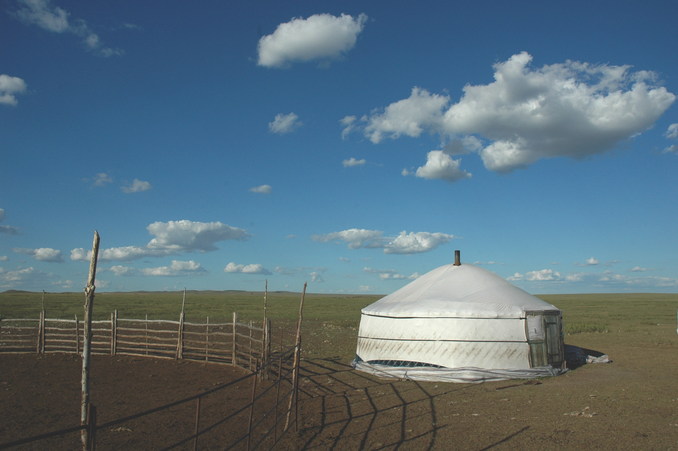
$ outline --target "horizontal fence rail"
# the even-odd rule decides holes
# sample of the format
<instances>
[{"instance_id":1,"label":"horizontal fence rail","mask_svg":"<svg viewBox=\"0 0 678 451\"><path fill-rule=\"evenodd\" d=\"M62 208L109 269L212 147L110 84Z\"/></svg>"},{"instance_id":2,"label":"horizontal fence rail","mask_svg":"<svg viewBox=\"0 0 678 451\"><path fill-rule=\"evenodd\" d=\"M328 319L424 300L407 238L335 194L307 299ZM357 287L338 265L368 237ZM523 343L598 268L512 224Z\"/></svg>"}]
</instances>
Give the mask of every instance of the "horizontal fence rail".
<instances>
[{"instance_id":1,"label":"horizontal fence rail","mask_svg":"<svg viewBox=\"0 0 678 451\"><path fill-rule=\"evenodd\" d=\"M111 315L110 320L92 320L91 353L98 354L123 355L192 360L233 365L253 371L264 362L271 351L270 320L258 326L251 321L247 323L240 322L235 312L231 322L210 323L209 316L204 323L186 322L182 314L180 321L166 320L119 318L116 310ZM84 337L84 323L76 317L72 319L46 319L42 311L38 319L16 319L0 318L0 352L75 353L82 352Z\"/></svg>"}]
</instances>

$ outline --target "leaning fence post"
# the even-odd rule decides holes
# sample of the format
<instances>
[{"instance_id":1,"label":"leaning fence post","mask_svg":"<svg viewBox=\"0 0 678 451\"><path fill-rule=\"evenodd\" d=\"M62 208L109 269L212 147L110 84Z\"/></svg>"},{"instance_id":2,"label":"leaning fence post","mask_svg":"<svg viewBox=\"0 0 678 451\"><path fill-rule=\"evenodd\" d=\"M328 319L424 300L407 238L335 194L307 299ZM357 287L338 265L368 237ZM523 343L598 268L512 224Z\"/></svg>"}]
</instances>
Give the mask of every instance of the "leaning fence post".
<instances>
[{"instance_id":1,"label":"leaning fence post","mask_svg":"<svg viewBox=\"0 0 678 451\"><path fill-rule=\"evenodd\" d=\"M307 285L305 282L300 302L295 344L294 357L293 370L292 374L293 378L292 384L293 388L290 394L286 422L284 430L288 430L293 402L295 407L295 427L298 431L298 417L297 413L298 409L297 402L298 404L298 384L300 360L301 342L301 328L303 316L303 309L304 301Z\"/></svg>"},{"instance_id":2,"label":"leaning fence post","mask_svg":"<svg viewBox=\"0 0 678 451\"><path fill-rule=\"evenodd\" d=\"M184 289L183 295L182 306L179 323L178 338L177 344L176 359L183 359L183 334L184 328L185 310L186 289Z\"/></svg>"},{"instance_id":3,"label":"leaning fence post","mask_svg":"<svg viewBox=\"0 0 678 451\"><path fill-rule=\"evenodd\" d=\"M75 340L76 350L76 354L80 354L79 339L79 322L77 316L77 314L74 315L75 319Z\"/></svg>"},{"instance_id":4,"label":"leaning fence post","mask_svg":"<svg viewBox=\"0 0 678 451\"><path fill-rule=\"evenodd\" d=\"M95 230L87 285L85 289L86 296L84 310L84 337L83 348L81 390L81 426L87 425L87 414L90 406L89 397L89 377L91 346L92 332L92 316L95 286L96 267L99 247L99 234ZM81 440L83 449L87 450L90 443L89 432L86 428L81 431Z\"/></svg>"}]
</instances>

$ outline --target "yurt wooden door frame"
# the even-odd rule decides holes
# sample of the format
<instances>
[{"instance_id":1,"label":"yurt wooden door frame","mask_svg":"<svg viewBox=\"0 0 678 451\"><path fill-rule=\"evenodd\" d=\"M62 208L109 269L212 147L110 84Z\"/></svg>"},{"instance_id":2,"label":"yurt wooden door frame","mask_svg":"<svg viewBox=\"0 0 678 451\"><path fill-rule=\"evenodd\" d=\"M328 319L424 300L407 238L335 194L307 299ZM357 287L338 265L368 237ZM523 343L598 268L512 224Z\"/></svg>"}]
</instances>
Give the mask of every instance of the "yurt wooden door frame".
<instances>
[{"instance_id":1,"label":"yurt wooden door frame","mask_svg":"<svg viewBox=\"0 0 678 451\"><path fill-rule=\"evenodd\" d=\"M565 361L563 341L562 322L561 312L553 312L535 311L533 312L526 312L526 332L528 343L530 347L530 365L532 368L550 365L555 368L559 368L563 367Z\"/></svg>"}]
</instances>

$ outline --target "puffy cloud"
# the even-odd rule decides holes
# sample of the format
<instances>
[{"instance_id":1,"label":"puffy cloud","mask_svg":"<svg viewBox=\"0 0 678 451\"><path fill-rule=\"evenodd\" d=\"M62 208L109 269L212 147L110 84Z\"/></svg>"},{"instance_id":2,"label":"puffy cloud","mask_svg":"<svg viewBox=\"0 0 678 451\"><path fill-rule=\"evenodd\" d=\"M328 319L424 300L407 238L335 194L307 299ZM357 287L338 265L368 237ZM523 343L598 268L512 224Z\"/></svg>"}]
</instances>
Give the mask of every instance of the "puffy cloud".
<instances>
[{"instance_id":1,"label":"puffy cloud","mask_svg":"<svg viewBox=\"0 0 678 451\"><path fill-rule=\"evenodd\" d=\"M139 269L121 265L115 265L107 269L112 272L117 276L146 276L173 277L189 275L196 275L207 271L198 263L192 260L184 261L173 260L169 266L163 266Z\"/></svg>"},{"instance_id":2,"label":"puffy cloud","mask_svg":"<svg viewBox=\"0 0 678 451\"><path fill-rule=\"evenodd\" d=\"M561 274L558 272L551 269L541 269L543 270L530 271L524 274L516 273L512 276L506 278L511 281L553 281L558 281L562 280Z\"/></svg>"},{"instance_id":3,"label":"puffy cloud","mask_svg":"<svg viewBox=\"0 0 678 451\"><path fill-rule=\"evenodd\" d=\"M327 14L310 15L307 19L295 18L288 22L280 24L272 34L264 36L258 42L258 65L268 67L283 67L292 62L304 62L314 60L328 60L336 58L344 54L354 47L358 36L362 30L367 19L366 15L362 14L355 18L345 14L338 16Z\"/></svg>"},{"instance_id":4,"label":"puffy cloud","mask_svg":"<svg viewBox=\"0 0 678 451\"><path fill-rule=\"evenodd\" d=\"M118 247L103 249L99 250L98 260L103 261L127 261L134 260L150 256L163 256L169 253L161 249L150 249L146 247L132 246L124 246L122 247ZM83 248L77 248L71 250L70 256L71 260L78 261L89 261L91 258L91 250L87 250Z\"/></svg>"},{"instance_id":5,"label":"puffy cloud","mask_svg":"<svg viewBox=\"0 0 678 451\"><path fill-rule=\"evenodd\" d=\"M441 128L442 111L449 101L449 97L440 95L431 94L425 90L415 87L412 91L410 97L393 103L386 107L383 113L372 115L367 121L365 128L365 134L374 144L379 143L385 136L395 139L403 135L417 138L425 129L434 130Z\"/></svg>"},{"instance_id":6,"label":"puffy cloud","mask_svg":"<svg viewBox=\"0 0 678 451\"><path fill-rule=\"evenodd\" d=\"M398 236L388 242L384 249L384 253L395 254L407 254L427 252L436 248L442 244L446 243L455 237L446 233L412 232L408 233L403 230Z\"/></svg>"},{"instance_id":7,"label":"puffy cloud","mask_svg":"<svg viewBox=\"0 0 678 451\"><path fill-rule=\"evenodd\" d=\"M35 25L47 31L58 33L69 33L78 36L82 41L86 48L98 55L105 57L120 55L124 53L122 50L103 46L99 37L84 20L80 19L70 20L70 13L62 8L52 5L50 0L18 0L20 7L14 14L18 19L27 24L31 25Z\"/></svg>"},{"instance_id":8,"label":"puffy cloud","mask_svg":"<svg viewBox=\"0 0 678 451\"><path fill-rule=\"evenodd\" d=\"M0 104L2 104L14 106L18 104L16 95L24 92L27 86L23 79L5 74L0 74Z\"/></svg>"},{"instance_id":9,"label":"puffy cloud","mask_svg":"<svg viewBox=\"0 0 678 451\"><path fill-rule=\"evenodd\" d=\"M141 274L149 276L158 276L173 277L204 272L205 270L200 264L192 260L184 261L172 260L171 265L151 268L143 268L140 270Z\"/></svg>"},{"instance_id":10,"label":"puffy cloud","mask_svg":"<svg viewBox=\"0 0 678 451\"><path fill-rule=\"evenodd\" d=\"M38 261L53 262L62 262L63 260L62 254L60 250L49 248L38 248L34 249L20 248L13 249L14 252L32 256Z\"/></svg>"},{"instance_id":11,"label":"puffy cloud","mask_svg":"<svg viewBox=\"0 0 678 451\"><path fill-rule=\"evenodd\" d=\"M111 248L100 250L99 260L106 261L128 261L151 256L156 257L185 252L207 252L216 250L215 242L229 240L246 240L250 236L245 230L227 225L220 222L212 222L206 223L187 220L156 222L149 225L147 229L155 238L151 239L146 246L127 246ZM81 248L71 250L71 260L89 261L91 257L91 251Z\"/></svg>"},{"instance_id":12,"label":"puffy cloud","mask_svg":"<svg viewBox=\"0 0 678 451\"><path fill-rule=\"evenodd\" d=\"M23 283L28 282L34 279L36 275L38 275L40 271L36 271L33 267L24 268L12 271L6 271L0 268L0 288L13 288L19 286Z\"/></svg>"},{"instance_id":13,"label":"puffy cloud","mask_svg":"<svg viewBox=\"0 0 678 451\"><path fill-rule=\"evenodd\" d=\"M150 182L140 180L135 178L132 182L122 186L121 189L124 193L133 193L146 191L152 188Z\"/></svg>"},{"instance_id":14,"label":"puffy cloud","mask_svg":"<svg viewBox=\"0 0 678 451\"><path fill-rule=\"evenodd\" d=\"M272 191L272 187L269 185L265 184L259 186L253 187L248 190L251 192L261 194L270 194Z\"/></svg>"},{"instance_id":15,"label":"puffy cloud","mask_svg":"<svg viewBox=\"0 0 678 451\"><path fill-rule=\"evenodd\" d=\"M97 173L91 180L93 186L99 187L104 186L113 182L113 178L109 175L106 173Z\"/></svg>"},{"instance_id":16,"label":"puffy cloud","mask_svg":"<svg viewBox=\"0 0 678 451\"><path fill-rule=\"evenodd\" d=\"M454 236L442 233L416 232L409 232L404 231L395 237L385 237L382 231L359 229L354 228L336 232L312 236L312 240L320 242L342 241L347 243L350 249L371 248L378 248L383 249L384 253L393 254L407 254L425 252L432 250L454 238Z\"/></svg>"},{"instance_id":17,"label":"puffy cloud","mask_svg":"<svg viewBox=\"0 0 678 451\"><path fill-rule=\"evenodd\" d=\"M348 247L352 249L367 248L380 248L384 246L383 232L374 230L352 228L346 230L324 234L313 235L312 239L319 242L342 241L348 243Z\"/></svg>"},{"instance_id":18,"label":"puffy cloud","mask_svg":"<svg viewBox=\"0 0 678 451\"><path fill-rule=\"evenodd\" d=\"M216 250L215 242L227 240L244 240L250 237L245 230L227 225L220 222L196 222L187 220L164 222L154 222L146 228L155 237L146 245L150 249L161 249L176 252L188 252L197 251L204 252Z\"/></svg>"},{"instance_id":19,"label":"puffy cloud","mask_svg":"<svg viewBox=\"0 0 678 451\"><path fill-rule=\"evenodd\" d=\"M229 273L255 274L271 275L271 272L265 268L260 264L247 264L245 265L241 264L237 264L233 262L229 262L224 269L224 272Z\"/></svg>"},{"instance_id":20,"label":"puffy cloud","mask_svg":"<svg viewBox=\"0 0 678 451\"><path fill-rule=\"evenodd\" d=\"M454 182L461 179L468 178L472 176L469 172L460 169L461 160L451 158L446 152L439 150L432 150L427 155L427 161L425 165L418 168L414 174L418 177L428 179L438 179L450 182Z\"/></svg>"},{"instance_id":21,"label":"puffy cloud","mask_svg":"<svg viewBox=\"0 0 678 451\"><path fill-rule=\"evenodd\" d=\"M343 160L341 164L345 167L351 167L365 165L367 160L363 159L359 159L359 160L353 157L349 158L351 159Z\"/></svg>"},{"instance_id":22,"label":"puffy cloud","mask_svg":"<svg viewBox=\"0 0 678 451\"><path fill-rule=\"evenodd\" d=\"M465 85L460 101L449 106L448 96L434 95L420 88L414 88L409 98L392 103L381 112L374 113L361 119L364 135L376 144L386 137L397 138L402 135L416 137L425 131L441 134L442 140L467 139L465 149L478 152L487 170L506 172L527 166L543 158L563 157L580 158L610 150L619 143L649 128L675 100L676 96L655 83L656 75L649 71L633 72L629 66L597 65L572 61L535 68L531 68L532 55L522 52L494 65L494 81L484 85ZM354 131L357 127L354 121L347 124ZM674 127L667 134L678 133ZM476 144L470 145L469 138L473 138Z\"/></svg>"},{"instance_id":23,"label":"puffy cloud","mask_svg":"<svg viewBox=\"0 0 678 451\"><path fill-rule=\"evenodd\" d=\"M280 113L276 115L273 121L268 124L269 129L272 133L279 134L283 134L290 133L296 129L303 125L296 114L291 112L286 114Z\"/></svg>"},{"instance_id":24,"label":"puffy cloud","mask_svg":"<svg viewBox=\"0 0 678 451\"><path fill-rule=\"evenodd\" d=\"M672 123L667 129L665 133L665 137L672 139L678 139L678 123ZM672 144L664 149L663 153L678 153L678 144Z\"/></svg>"},{"instance_id":25,"label":"puffy cloud","mask_svg":"<svg viewBox=\"0 0 678 451\"><path fill-rule=\"evenodd\" d=\"M356 116L350 115L346 116L339 121L343 128L342 133L342 139L346 139L350 133L356 130L357 124L357 120Z\"/></svg>"}]
</instances>

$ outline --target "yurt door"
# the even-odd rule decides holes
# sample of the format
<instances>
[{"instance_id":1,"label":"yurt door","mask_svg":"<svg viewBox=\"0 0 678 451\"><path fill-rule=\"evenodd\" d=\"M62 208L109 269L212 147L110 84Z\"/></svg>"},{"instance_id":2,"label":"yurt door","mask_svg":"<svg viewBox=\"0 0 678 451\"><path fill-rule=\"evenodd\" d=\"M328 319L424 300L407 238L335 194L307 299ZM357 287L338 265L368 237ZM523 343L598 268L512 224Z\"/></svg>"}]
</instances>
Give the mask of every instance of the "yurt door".
<instances>
[{"instance_id":1,"label":"yurt door","mask_svg":"<svg viewBox=\"0 0 678 451\"><path fill-rule=\"evenodd\" d=\"M537 367L549 365L555 368L560 368L564 360L564 351L562 331L561 314L558 312L527 312L526 325L526 330L528 343L530 347L530 361L532 367Z\"/></svg>"}]
</instances>

